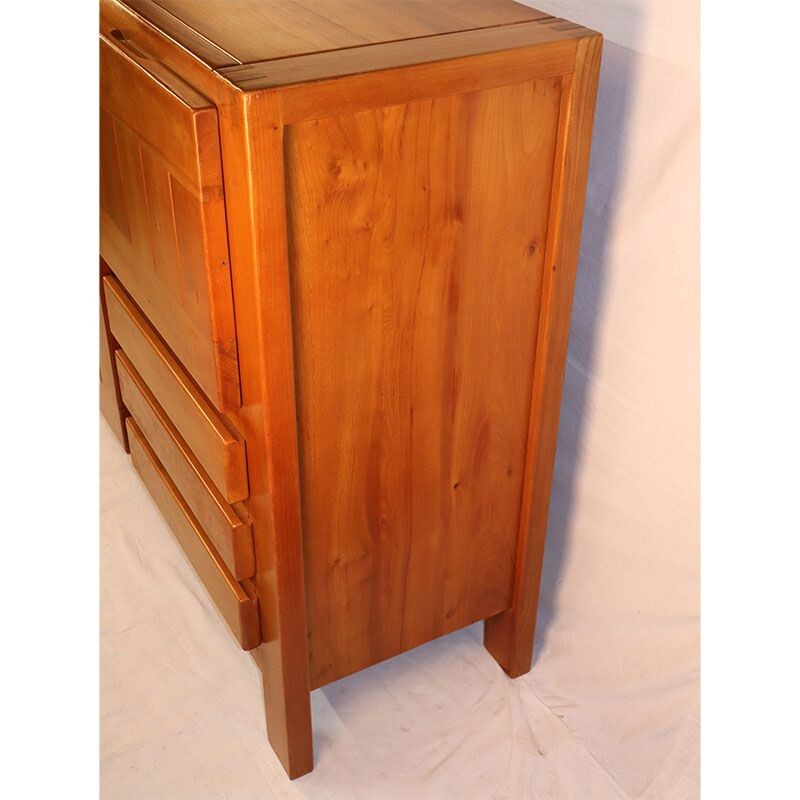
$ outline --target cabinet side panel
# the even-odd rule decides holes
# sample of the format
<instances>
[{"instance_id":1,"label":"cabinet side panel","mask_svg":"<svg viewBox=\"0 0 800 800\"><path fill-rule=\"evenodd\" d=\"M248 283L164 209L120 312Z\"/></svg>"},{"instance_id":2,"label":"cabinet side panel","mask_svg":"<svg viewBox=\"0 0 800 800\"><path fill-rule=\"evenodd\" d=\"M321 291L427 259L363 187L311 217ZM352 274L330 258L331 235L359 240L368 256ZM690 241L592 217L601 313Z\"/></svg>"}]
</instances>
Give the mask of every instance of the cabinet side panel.
<instances>
[{"instance_id":1,"label":"cabinet side panel","mask_svg":"<svg viewBox=\"0 0 800 800\"><path fill-rule=\"evenodd\" d=\"M549 79L300 123L286 128L287 204L311 682L316 687L510 607L532 389L532 376L561 88L560 79Z\"/></svg>"}]
</instances>

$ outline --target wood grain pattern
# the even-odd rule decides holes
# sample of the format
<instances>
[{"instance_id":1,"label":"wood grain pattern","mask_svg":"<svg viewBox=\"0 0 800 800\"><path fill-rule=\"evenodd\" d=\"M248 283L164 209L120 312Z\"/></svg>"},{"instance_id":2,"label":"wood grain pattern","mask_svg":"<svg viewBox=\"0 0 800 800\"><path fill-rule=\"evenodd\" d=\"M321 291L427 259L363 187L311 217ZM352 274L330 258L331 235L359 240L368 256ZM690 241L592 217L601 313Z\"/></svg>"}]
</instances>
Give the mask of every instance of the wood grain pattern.
<instances>
[{"instance_id":1,"label":"wood grain pattern","mask_svg":"<svg viewBox=\"0 0 800 800\"><path fill-rule=\"evenodd\" d=\"M557 439L561 392L566 361L573 293L579 253L581 228L603 37L596 36L579 40L574 74L565 80L565 99L562 105L558 162L552 191L554 212L551 223L542 297L542 323L538 331L534 377L535 388L531 409L525 481L511 609L485 622L484 644L512 678L530 670L535 632L537 607Z\"/></svg>"},{"instance_id":2,"label":"wood grain pattern","mask_svg":"<svg viewBox=\"0 0 800 800\"><path fill-rule=\"evenodd\" d=\"M248 442L246 454L251 483L244 510L252 522L257 570L253 581L258 597L264 643L252 652L261 668L269 740L289 775L293 778L312 770L313 760L301 536L297 482L297 453L291 353L291 339L283 198L282 128L275 97L256 98L256 109L247 109L248 100L229 83L114 0L101 0L101 25L107 30L120 28L158 57L159 61L203 89L218 105L221 148L224 156L226 200L241 377L242 407L228 414Z\"/></svg>"},{"instance_id":3,"label":"wood grain pattern","mask_svg":"<svg viewBox=\"0 0 800 800\"><path fill-rule=\"evenodd\" d=\"M209 66L216 68L242 63L233 56L212 42L152 0L125 0L127 6L134 10L144 18L161 30L169 33L171 37ZM105 1L101 0L101 8Z\"/></svg>"},{"instance_id":4,"label":"wood grain pattern","mask_svg":"<svg viewBox=\"0 0 800 800\"><path fill-rule=\"evenodd\" d=\"M455 59L463 59L472 56L503 52L506 59L513 49L526 48L527 61L539 62L549 58L552 62L551 75L562 74L570 69L572 62L563 61L575 50L569 47L572 37L581 34L577 31L564 34L537 22L437 36L423 41L409 40L374 45L346 51L331 51L284 59L227 67L218 72L242 89L251 90L332 80L347 76L378 71L394 70L401 67L417 66ZM480 80L481 64L472 63L471 78ZM315 91L320 87L306 85L302 87L307 92ZM395 73L392 77L396 82L402 78ZM446 93L441 86L437 93Z\"/></svg>"},{"instance_id":5,"label":"wood grain pattern","mask_svg":"<svg viewBox=\"0 0 800 800\"><path fill-rule=\"evenodd\" d=\"M278 99L272 94L242 95L227 84L227 94L221 93L221 139L226 171L226 188L242 387L242 408L232 414L246 439L250 489L246 510L253 526L256 561L255 587L261 602L261 622L264 644L254 653L262 669L269 740L290 777L296 777L312 770L313 761L299 487L294 372L285 217L283 138Z\"/></svg>"},{"instance_id":6,"label":"wood grain pattern","mask_svg":"<svg viewBox=\"0 0 800 800\"><path fill-rule=\"evenodd\" d=\"M533 354L545 248L561 81L553 79L292 125L286 133L290 250L300 442L301 487L312 687L318 686L510 607L530 406Z\"/></svg>"},{"instance_id":7,"label":"wood grain pattern","mask_svg":"<svg viewBox=\"0 0 800 800\"><path fill-rule=\"evenodd\" d=\"M123 401L155 453L217 551L237 580L253 577L255 566L251 528L249 522L243 522L223 497L135 369L127 356L121 350L116 353L117 369Z\"/></svg>"},{"instance_id":8,"label":"wood grain pattern","mask_svg":"<svg viewBox=\"0 0 800 800\"><path fill-rule=\"evenodd\" d=\"M244 442L198 389L115 278L106 276L103 281L111 331L134 366L206 471L228 502L243 500L248 495L247 472Z\"/></svg>"},{"instance_id":9,"label":"wood grain pattern","mask_svg":"<svg viewBox=\"0 0 800 800\"><path fill-rule=\"evenodd\" d=\"M170 88L105 40L101 40L100 168L101 172L101 254L211 400L222 410L237 408L240 402L238 372L216 111L208 101L175 77ZM152 67L151 61L139 60Z\"/></svg>"},{"instance_id":10,"label":"wood grain pattern","mask_svg":"<svg viewBox=\"0 0 800 800\"><path fill-rule=\"evenodd\" d=\"M132 49L122 52L119 41L112 43L100 37L100 105L106 112L145 140L168 164L179 181L201 201L220 195L222 187L221 167L218 156L216 111L211 103L182 80L171 87L165 83L166 72L157 80L153 70L159 65L148 58L138 57Z\"/></svg>"},{"instance_id":11,"label":"wood grain pattern","mask_svg":"<svg viewBox=\"0 0 800 800\"><path fill-rule=\"evenodd\" d=\"M126 422L133 464L208 593L243 649L248 650L258 646L261 642L257 598L236 581L204 532L134 420L129 416Z\"/></svg>"},{"instance_id":12,"label":"wood grain pattern","mask_svg":"<svg viewBox=\"0 0 800 800\"><path fill-rule=\"evenodd\" d=\"M109 41L114 41L118 32L139 51L149 54L149 64L156 62L192 86L205 97L215 101L218 87L223 85L214 69L219 58L210 55L205 61L201 55L203 49L202 45L193 49L177 44L179 34L169 33L170 27L156 16L156 24L150 22L129 6L139 6L138 0L132 0L127 5L118 0L100 0L100 35ZM161 8L146 0L142 0L143 4ZM227 65L235 65L237 61L233 60ZM167 19L172 17L164 12Z\"/></svg>"},{"instance_id":13,"label":"wood grain pattern","mask_svg":"<svg viewBox=\"0 0 800 800\"><path fill-rule=\"evenodd\" d=\"M114 353L118 346L113 336L110 332L102 287L102 277L111 272L101 257L100 268L99 350L100 406L101 412L108 422L112 430L124 448L128 453L127 435L124 420L127 415L123 403L116 368Z\"/></svg>"},{"instance_id":14,"label":"wood grain pattern","mask_svg":"<svg viewBox=\"0 0 800 800\"><path fill-rule=\"evenodd\" d=\"M146 263L157 280L134 297L175 352L171 353L117 283L124 352L178 428L187 420L184 395L215 410L176 360L174 316L156 321L150 299L198 298L182 341L203 345L203 318L223 305L202 299L203 271L183 274L181 256L200 261L210 244L228 236L242 405L216 420L245 439L251 494L235 508L252 522L255 562L251 596L258 595L262 644L252 651L262 671L269 739L291 778L313 767L309 689L484 616L486 646L510 675L529 668L537 599L601 39L581 26L512 3L276 0L101 0L101 30L132 65L196 112L216 111L225 191L181 177L141 130L142 121L103 111L101 145L103 246L139 274ZM214 203L217 222L198 224L196 207ZM171 397L177 369L185 394Z\"/></svg>"},{"instance_id":15,"label":"wood grain pattern","mask_svg":"<svg viewBox=\"0 0 800 800\"><path fill-rule=\"evenodd\" d=\"M570 72L574 59L575 41L562 40L537 47L482 54L352 75L347 78L347 91L342 90L341 79L328 80L280 87L284 123L289 124L375 108L376 98L380 98L379 106L387 107L430 98L513 85L536 80L562 76Z\"/></svg>"},{"instance_id":16,"label":"wood grain pattern","mask_svg":"<svg viewBox=\"0 0 800 800\"><path fill-rule=\"evenodd\" d=\"M506 0L382 0L237 0L160 0L156 3L145 0L125 0L128 4L149 20L159 25L179 42L199 55L198 40L211 43L216 51L203 56L219 61L220 51L242 63L280 59L300 54L351 48L382 42L430 37L447 32L511 25L544 17L543 12Z\"/></svg>"}]
</instances>

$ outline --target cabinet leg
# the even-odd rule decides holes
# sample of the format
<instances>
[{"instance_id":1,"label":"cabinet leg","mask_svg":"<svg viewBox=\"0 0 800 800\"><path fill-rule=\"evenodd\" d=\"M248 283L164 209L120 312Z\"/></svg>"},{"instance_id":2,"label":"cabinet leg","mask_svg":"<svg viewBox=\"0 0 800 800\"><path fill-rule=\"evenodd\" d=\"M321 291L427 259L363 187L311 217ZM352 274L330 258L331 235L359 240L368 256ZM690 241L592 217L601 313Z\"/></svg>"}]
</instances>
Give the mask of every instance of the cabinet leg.
<instances>
[{"instance_id":1,"label":"cabinet leg","mask_svg":"<svg viewBox=\"0 0 800 800\"><path fill-rule=\"evenodd\" d=\"M531 668L536 625L537 610L544 544L544 536L542 532L541 542L533 541L528 544L534 552L528 553L528 558L522 559L528 563L522 574L517 574L512 608L484 621L484 645L497 662L510 677L515 678L527 673Z\"/></svg>"},{"instance_id":2,"label":"cabinet leg","mask_svg":"<svg viewBox=\"0 0 800 800\"><path fill-rule=\"evenodd\" d=\"M484 646L508 675L512 678L518 677L529 671L532 663L532 649L527 650L527 659L525 653L526 648L519 643L519 638L515 636L515 621L511 616L514 612L510 610L496 617L485 620L484 625Z\"/></svg>"},{"instance_id":3,"label":"cabinet leg","mask_svg":"<svg viewBox=\"0 0 800 800\"><path fill-rule=\"evenodd\" d=\"M279 649L276 642L263 644L251 652L261 670L263 687L268 739L289 777L293 779L308 773L313 770L313 742L309 692L307 687L297 686L295 676L283 674Z\"/></svg>"},{"instance_id":4,"label":"cabinet leg","mask_svg":"<svg viewBox=\"0 0 800 800\"><path fill-rule=\"evenodd\" d=\"M556 164L542 295L542 306L534 367L533 392L526 469L526 488L523 494L518 545L511 605L508 610L485 621L483 644L512 678L524 674L531 667L539 591L556 445L562 385L566 360L572 300L577 264L602 43L602 36L594 35L577 41L574 73L562 79L563 93L556 152Z\"/></svg>"}]
</instances>

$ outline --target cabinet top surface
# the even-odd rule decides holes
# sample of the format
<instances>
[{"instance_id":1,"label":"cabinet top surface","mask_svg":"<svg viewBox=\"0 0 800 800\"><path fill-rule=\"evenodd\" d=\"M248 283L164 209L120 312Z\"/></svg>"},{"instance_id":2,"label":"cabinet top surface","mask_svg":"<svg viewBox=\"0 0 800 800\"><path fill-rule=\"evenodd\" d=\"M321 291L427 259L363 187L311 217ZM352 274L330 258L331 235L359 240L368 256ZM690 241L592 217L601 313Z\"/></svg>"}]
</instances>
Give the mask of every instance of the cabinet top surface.
<instances>
[{"instance_id":1,"label":"cabinet top surface","mask_svg":"<svg viewBox=\"0 0 800 800\"><path fill-rule=\"evenodd\" d=\"M230 82L245 91L282 87L379 71L543 45L558 46L567 60L575 39L597 34L581 26L510 0L101 0L101 7L123 5L168 36Z\"/></svg>"},{"instance_id":2,"label":"cabinet top surface","mask_svg":"<svg viewBox=\"0 0 800 800\"><path fill-rule=\"evenodd\" d=\"M124 3L169 33L168 27L193 31L230 57L227 65L246 64L383 43L425 38L451 33L531 22L548 15L510 0L123 0Z\"/></svg>"}]
</instances>

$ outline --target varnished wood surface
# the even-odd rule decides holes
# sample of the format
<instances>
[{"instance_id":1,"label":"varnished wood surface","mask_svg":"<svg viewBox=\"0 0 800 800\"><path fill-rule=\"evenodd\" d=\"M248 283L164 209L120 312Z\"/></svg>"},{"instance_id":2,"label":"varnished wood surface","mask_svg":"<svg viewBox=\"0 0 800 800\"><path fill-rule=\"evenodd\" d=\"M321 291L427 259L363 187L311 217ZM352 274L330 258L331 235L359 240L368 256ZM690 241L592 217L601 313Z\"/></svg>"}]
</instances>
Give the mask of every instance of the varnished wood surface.
<instances>
[{"instance_id":1,"label":"varnished wood surface","mask_svg":"<svg viewBox=\"0 0 800 800\"><path fill-rule=\"evenodd\" d=\"M99 344L100 409L118 440L128 452L127 437L124 420L127 415L124 408L116 368L114 354L117 344L109 328L102 285L102 277L111 272L101 257L100 262L100 271Z\"/></svg>"},{"instance_id":2,"label":"varnished wood surface","mask_svg":"<svg viewBox=\"0 0 800 800\"><path fill-rule=\"evenodd\" d=\"M153 0L125 0L125 4L159 29L169 33L171 37L208 66L215 68L240 64L239 60L206 38ZM113 23L121 19L114 10L109 11L113 4L107 0L101 0L101 13L106 12Z\"/></svg>"},{"instance_id":3,"label":"varnished wood surface","mask_svg":"<svg viewBox=\"0 0 800 800\"><path fill-rule=\"evenodd\" d=\"M547 228L561 81L552 79L288 126L285 144L290 191L289 222L302 499L312 687L320 685L503 610L510 606L532 386L532 369Z\"/></svg>"},{"instance_id":4,"label":"varnished wood surface","mask_svg":"<svg viewBox=\"0 0 800 800\"><path fill-rule=\"evenodd\" d=\"M115 278L106 276L103 281L111 331L134 366L192 451L229 503L244 499L248 493L244 442L198 389Z\"/></svg>"},{"instance_id":5,"label":"varnished wood surface","mask_svg":"<svg viewBox=\"0 0 800 800\"><path fill-rule=\"evenodd\" d=\"M423 65L480 55L502 52L507 56L510 50L525 48L528 62L550 60L552 75L563 74L572 64L564 60L574 55L574 47L569 46L574 39L586 34L585 30L556 31L548 22L537 21L512 26L454 33L423 40L406 40L357 48L350 51L330 51L265 62L222 68L218 72L242 89L249 90L295 85L312 94L320 87L304 84L320 81L330 81L347 76L379 71L383 72L403 67ZM471 63L473 79L480 78L484 65ZM437 93L445 93L446 83L438 88ZM394 80L400 80L401 75L394 75Z\"/></svg>"},{"instance_id":6,"label":"varnished wood surface","mask_svg":"<svg viewBox=\"0 0 800 800\"><path fill-rule=\"evenodd\" d=\"M155 77L158 63L140 55L142 51L124 38L110 41L100 37L100 105L104 110L147 142L170 166L172 172L185 188L202 201L219 195L222 189L222 176L218 153L216 110L212 103L183 80L174 79L171 85L166 82L169 73L163 70L159 78Z\"/></svg>"},{"instance_id":7,"label":"varnished wood surface","mask_svg":"<svg viewBox=\"0 0 800 800\"><path fill-rule=\"evenodd\" d=\"M512 678L525 673L531 668L537 608L558 429L562 385L566 361L573 294L580 245L581 229L603 38L599 35L579 41L574 74L564 79L565 102L562 106L558 159L552 191L554 212L550 228L545 273L547 277L542 294L542 322L538 329L528 448L526 462L525 481L511 609L485 622L485 645Z\"/></svg>"},{"instance_id":8,"label":"varnished wood surface","mask_svg":"<svg viewBox=\"0 0 800 800\"><path fill-rule=\"evenodd\" d=\"M214 65L236 65L236 60L228 60L223 56L209 56L206 60L196 53L203 51L200 42L205 42L197 33L198 45L192 50L178 44L175 39L166 33L168 29L166 25L149 22L133 9L119 0L100 0L100 17L99 21L100 35L110 41L114 41L116 36L121 35L138 51L146 52L149 57L149 65L156 62L195 88L198 92L216 103L218 91L224 84L215 70ZM160 10L168 18L172 17Z\"/></svg>"},{"instance_id":9,"label":"varnished wood surface","mask_svg":"<svg viewBox=\"0 0 800 800\"><path fill-rule=\"evenodd\" d=\"M253 651L262 671L270 742L292 778L313 767L309 688L385 657L420 636L446 630L476 613L487 614L486 646L512 676L529 667L583 196L600 37L580 26L524 8L525 19L395 37L380 33L360 44L312 42L325 28L295 25L302 15L286 16L285 27L303 46L277 34L284 56L251 52L258 64L195 28L186 7L223 33L240 26L252 6L269 26L268 3L257 0L186 1L167 8L161 0L101 0L101 29L108 36L120 30L135 62L167 85L176 76L217 106L243 405L227 415L246 441L251 494L237 509L252 520L263 645ZM433 585L430 607L411 604L399 625L397 610L408 598L388 597L389 587L403 586L394 545L407 559L412 598ZM341 4L344 37L358 32L357 4ZM335 587L324 610L319 593L327 563ZM270 44L282 22L268 35L240 34L245 46ZM486 372L453 368L449 341L463 364L490 364ZM334 634L315 631L317 614L334 619ZM369 602L388 611L386 630L366 609ZM321 391L330 388L344 414L331 414ZM518 284L506 281L522 240ZM551 160L536 158L542 135L551 142ZM453 464L462 466L468 481L445 481ZM453 531L466 540L466 548L446 550ZM547 88L547 110L526 95ZM350 442L367 450L334 460ZM542 239L518 236L534 220ZM522 297L528 297L528 329L521 326ZM471 557L474 576L456 591ZM369 391L377 386L403 385L395 394ZM367 474L360 486L342 464ZM406 16L435 5L402 5ZM365 356L357 365L348 360L347 347ZM373 319L374 305L385 312L380 326ZM491 341L501 348L496 359L488 357ZM447 461L447 440L460 442ZM356 290L371 292L373 310ZM372 423L366 435L356 414ZM430 344L431 364L419 353ZM340 608L356 612L348 623ZM335 564L340 542L346 557ZM488 218L484 237L477 219ZM486 560L475 556L488 543ZM410 486L413 504L400 490Z\"/></svg>"},{"instance_id":10,"label":"varnished wood surface","mask_svg":"<svg viewBox=\"0 0 800 800\"><path fill-rule=\"evenodd\" d=\"M199 524L134 420L129 416L126 421L133 464L207 591L243 649L248 650L258 646L261 640L258 615L258 602L254 595L246 590L232 575Z\"/></svg>"},{"instance_id":11,"label":"varnished wood surface","mask_svg":"<svg viewBox=\"0 0 800 800\"><path fill-rule=\"evenodd\" d=\"M269 741L291 778L312 770L313 759L301 535L297 481L297 453L291 355L292 351L285 235L279 235L284 225L282 164L282 125L273 98L259 98L256 111L246 109L249 99L182 47L177 47L151 25L114 0L101 0L101 29L108 31L121 28L133 41L143 44L160 62L212 96L219 109L220 138L225 166L225 184L242 392L242 407L229 415L248 441L246 456L252 481L244 509L252 522L257 569L253 581L258 597L264 643L252 652L261 668Z\"/></svg>"},{"instance_id":12,"label":"varnished wood surface","mask_svg":"<svg viewBox=\"0 0 800 800\"><path fill-rule=\"evenodd\" d=\"M438 97L518 84L522 82L561 76L570 70L574 60L575 41L561 40L537 47L493 52L435 62L409 65L390 70L368 71L347 77L347 90L342 92L341 79L282 86L279 91L284 123L290 124L375 108L375 97L381 98L382 108Z\"/></svg>"},{"instance_id":13,"label":"varnished wood surface","mask_svg":"<svg viewBox=\"0 0 800 800\"><path fill-rule=\"evenodd\" d=\"M226 189L242 385L242 408L233 413L238 428L246 438L250 491L246 508L253 525L256 561L255 587L260 598L263 644L255 654L262 670L269 740L290 777L296 777L312 770L313 760L299 485L289 265L286 238L283 132L277 98L272 95L242 95L227 84L221 95L221 140L226 172Z\"/></svg>"},{"instance_id":14,"label":"varnished wood surface","mask_svg":"<svg viewBox=\"0 0 800 800\"><path fill-rule=\"evenodd\" d=\"M142 49L131 44L133 58L101 38L100 84L101 254L209 398L222 410L239 407L240 397L216 110L207 100L174 76L167 86L165 70L158 81L152 73L154 62L136 55Z\"/></svg>"},{"instance_id":15,"label":"varnished wood surface","mask_svg":"<svg viewBox=\"0 0 800 800\"><path fill-rule=\"evenodd\" d=\"M450 32L512 25L546 16L543 12L505 0L341 0L183 0L124 0L147 19L159 25L179 42L216 65L230 57L242 64L285 58L302 54L355 48L382 42L428 38ZM215 51L198 49L198 39L210 43Z\"/></svg>"},{"instance_id":16,"label":"varnished wood surface","mask_svg":"<svg viewBox=\"0 0 800 800\"><path fill-rule=\"evenodd\" d=\"M156 400L125 354L121 350L116 353L117 368L123 401L158 458L218 552L237 580L253 577L255 569L252 535L249 523L241 520L234 510L225 500Z\"/></svg>"}]
</instances>

